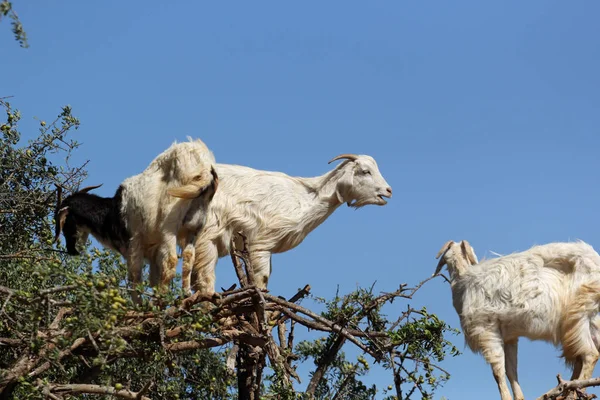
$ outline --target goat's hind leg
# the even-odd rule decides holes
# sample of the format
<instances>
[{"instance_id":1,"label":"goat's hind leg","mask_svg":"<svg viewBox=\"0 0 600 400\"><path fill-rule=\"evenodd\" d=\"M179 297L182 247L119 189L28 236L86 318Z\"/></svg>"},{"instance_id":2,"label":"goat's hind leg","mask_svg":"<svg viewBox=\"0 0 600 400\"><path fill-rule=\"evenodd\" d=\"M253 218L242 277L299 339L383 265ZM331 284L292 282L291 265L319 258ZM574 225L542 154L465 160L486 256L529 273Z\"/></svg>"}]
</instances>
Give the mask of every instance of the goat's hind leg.
<instances>
[{"instance_id":1,"label":"goat's hind leg","mask_svg":"<svg viewBox=\"0 0 600 400\"><path fill-rule=\"evenodd\" d=\"M518 339L513 342L509 342L505 343L504 347L505 357L505 367L506 373L512 389L513 395L515 400L524 400L524 395L520 386L518 382L518 374L517 370L518 362Z\"/></svg>"}]
</instances>

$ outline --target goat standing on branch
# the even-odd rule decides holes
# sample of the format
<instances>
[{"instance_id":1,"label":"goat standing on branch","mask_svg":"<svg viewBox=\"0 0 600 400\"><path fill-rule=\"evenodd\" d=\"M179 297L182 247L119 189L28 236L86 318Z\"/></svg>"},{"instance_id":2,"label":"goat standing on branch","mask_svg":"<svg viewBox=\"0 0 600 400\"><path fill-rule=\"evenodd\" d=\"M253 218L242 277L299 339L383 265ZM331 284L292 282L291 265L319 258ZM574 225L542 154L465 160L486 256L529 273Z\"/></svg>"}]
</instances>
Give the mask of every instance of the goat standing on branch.
<instances>
[{"instance_id":1,"label":"goat standing on branch","mask_svg":"<svg viewBox=\"0 0 600 400\"><path fill-rule=\"evenodd\" d=\"M600 255L589 245L583 242L567 243L552 243L533 247L525 251L504 256L478 263L477 257L468 242L463 240L459 243L449 240L435 257L440 259L434 276L446 265L450 274L453 304L458 315L467 345L472 351L480 353L491 366L502 400L508 400L512 398L505 380L507 376L512 388L515 399L523 400L524 396L518 382L517 367L518 337L526 337L532 340L542 340L561 346L566 363L573 368L572 379L590 379L599 356L600 333Z\"/></svg>"},{"instance_id":2,"label":"goat standing on branch","mask_svg":"<svg viewBox=\"0 0 600 400\"><path fill-rule=\"evenodd\" d=\"M217 186L217 177L214 167L215 159L212 153L200 139L194 140L190 138L188 142L175 143L156 157L144 171L123 181L113 198L103 198L86 192L94 187L76 192L64 200L57 206L56 221L56 241L63 227L69 253L76 255L75 245L79 231L85 240L90 232L102 245L117 251L127 260L129 279L134 286L140 283L144 258L150 262L150 284L154 287L167 285L174 277L178 260L176 251L178 235L183 248L202 227L207 205L212 198ZM134 295L134 300L139 301L138 295Z\"/></svg>"},{"instance_id":3,"label":"goat standing on branch","mask_svg":"<svg viewBox=\"0 0 600 400\"><path fill-rule=\"evenodd\" d=\"M345 160L332 170L319 177L293 177L280 172L262 171L243 166L223 164L215 164L219 179L219 189L211 203L205 227L196 240L196 256L192 273L194 290L213 295L215 288L215 267L218 259L230 253L230 241L235 233L242 232L248 239L249 251L257 286L266 289L271 269L271 255L288 251L301 243L307 235L323 222L344 202L350 207L359 208L368 204L383 205L387 203L384 197L391 198L392 190L379 171L376 161L368 155L343 154L329 161Z\"/></svg>"},{"instance_id":4,"label":"goat standing on branch","mask_svg":"<svg viewBox=\"0 0 600 400\"><path fill-rule=\"evenodd\" d=\"M57 186L57 205L55 213L55 242L57 242L62 231L65 238L67 251L71 255L79 255L77 248L77 242L86 243L90 233L104 246L118 252L122 255L126 255L130 235L124 224L124 219L121 208L123 195L123 188L119 187L114 196L110 198L97 196L88 192L101 186L97 185L81 189L62 200L62 187Z\"/></svg>"}]
</instances>

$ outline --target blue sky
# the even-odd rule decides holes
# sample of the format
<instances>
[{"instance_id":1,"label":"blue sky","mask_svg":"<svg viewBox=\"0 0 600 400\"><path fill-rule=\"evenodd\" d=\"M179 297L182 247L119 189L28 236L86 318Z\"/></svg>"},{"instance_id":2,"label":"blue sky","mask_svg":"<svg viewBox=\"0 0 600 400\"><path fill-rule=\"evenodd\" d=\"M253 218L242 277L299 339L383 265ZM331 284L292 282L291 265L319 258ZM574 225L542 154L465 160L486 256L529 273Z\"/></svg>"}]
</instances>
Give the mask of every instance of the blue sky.
<instances>
[{"instance_id":1,"label":"blue sky","mask_svg":"<svg viewBox=\"0 0 600 400\"><path fill-rule=\"evenodd\" d=\"M35 131L34 116L49 120L67 103L83 123L76 136L83 144L76 157L78 161L90 160L88 184L105 184L96 192L109 197L122 179L140 172L164 148L188 135L202 138L220 161L310 177L328 171L327 161L337 154L351 152L373 155L395 193L388 205L357 210L341 207L296 249L274 257L270 291L287 296L308 282L317 296L332 296L338 284L343 293L376 282L375 290L392 291L403 281L414 285L434 272L437 251L447 239L468 239L480 257L523 250L535 244L580 239L600 248L598 234L600 114L600 51L597 1L529 1L377 2L335 1L316 3L265 2L261 3L76 1L55 2L13 2L27 31L31 47L25 51L13 40L8 21L0 22L1 73L0 96L15 95L11 102L24 113L23 130ZM434 398L461 399L498 398L491 371L482 358L465 349L462 335L451 338L465 353L442 364L453 376ZM557 373L570 376L558 357L560 353L548 344L521 339L519 355L520 380L527 398L538 396L555 385ZM455 327L459 327L448 284L437 278L416 295L414 305L423 305ZM227 258L217 265L218 286L228 286L235 278ZM391 377L376 369L366 381L389 385Z\"/></svg>"}]
</instances>

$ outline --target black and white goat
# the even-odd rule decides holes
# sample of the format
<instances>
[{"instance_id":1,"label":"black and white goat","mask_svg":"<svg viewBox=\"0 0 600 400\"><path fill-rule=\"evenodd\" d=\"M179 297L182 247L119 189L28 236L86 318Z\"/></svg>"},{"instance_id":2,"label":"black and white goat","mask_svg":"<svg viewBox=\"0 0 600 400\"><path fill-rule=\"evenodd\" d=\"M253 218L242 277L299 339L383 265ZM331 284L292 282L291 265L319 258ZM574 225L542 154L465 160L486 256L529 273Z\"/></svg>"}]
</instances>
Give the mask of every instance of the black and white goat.
<instances>
[{"instance_id":1,"label":"black and white goat","mask_svg":"<svg viewBox=\"0 0 600 400\"><path fill-rule=\"evenodd\" d=\"M62 201L62 187L57 186L57 205L54 217L55 221L55 242L58 242L61 232L64 234L68 255L79 255L77 248L78 241L85 243L90 233L104 246L118 252L125 257L127 252L128 243L131 237L125 226L121 208L123 192L123 188L119 187L113 197L102 197L88 192L101 186L97 185L86 187L75 192Z\"/></svg>"}]
</instances>

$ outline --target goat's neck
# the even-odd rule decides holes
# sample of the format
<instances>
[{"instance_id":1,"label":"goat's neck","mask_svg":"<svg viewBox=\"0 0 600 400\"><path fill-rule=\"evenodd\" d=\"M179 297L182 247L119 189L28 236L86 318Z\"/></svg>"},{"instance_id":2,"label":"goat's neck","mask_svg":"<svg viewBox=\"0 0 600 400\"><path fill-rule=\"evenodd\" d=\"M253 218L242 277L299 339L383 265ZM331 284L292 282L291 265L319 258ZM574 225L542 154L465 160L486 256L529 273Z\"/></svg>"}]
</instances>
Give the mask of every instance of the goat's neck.
<instances>
[{"instance_id":1,"label":"goat's neck","mask_svg":"<svg viewBox=\"0 0 600 400\"><path fill-rule=\"evenodd\" d=\"M301 178L301 182L306 186L311 194L311 200L309 206L303 211L303 225L310 231L323 222L327 218L342 204L339 200L336 191L337 184L339 179L344 172L339 166L334 169L320 176L308 178Z\"/></svg>"}]
</instances>

